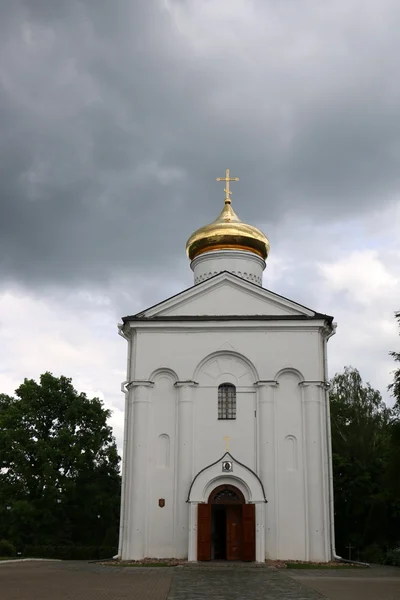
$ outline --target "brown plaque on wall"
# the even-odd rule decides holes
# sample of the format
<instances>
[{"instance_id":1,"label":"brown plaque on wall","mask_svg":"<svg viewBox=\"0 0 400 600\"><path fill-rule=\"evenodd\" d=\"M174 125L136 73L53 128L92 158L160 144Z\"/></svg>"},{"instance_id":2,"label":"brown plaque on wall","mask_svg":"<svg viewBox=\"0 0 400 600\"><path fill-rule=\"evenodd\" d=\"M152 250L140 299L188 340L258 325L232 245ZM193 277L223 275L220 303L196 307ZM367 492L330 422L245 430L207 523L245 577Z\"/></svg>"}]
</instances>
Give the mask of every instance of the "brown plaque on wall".
<instances>
[{"instance_id":1,"label":"brown plaque on wall","mask_svg":"<svg viewBox=\"0 0 400 600\"><path fill-rule=\"evenodd\" d=\"M158 502L159 506L159 507L163 508L165 505L165 499L161 498L161 500L160 498Z\"/></svg>"}]
</instances>

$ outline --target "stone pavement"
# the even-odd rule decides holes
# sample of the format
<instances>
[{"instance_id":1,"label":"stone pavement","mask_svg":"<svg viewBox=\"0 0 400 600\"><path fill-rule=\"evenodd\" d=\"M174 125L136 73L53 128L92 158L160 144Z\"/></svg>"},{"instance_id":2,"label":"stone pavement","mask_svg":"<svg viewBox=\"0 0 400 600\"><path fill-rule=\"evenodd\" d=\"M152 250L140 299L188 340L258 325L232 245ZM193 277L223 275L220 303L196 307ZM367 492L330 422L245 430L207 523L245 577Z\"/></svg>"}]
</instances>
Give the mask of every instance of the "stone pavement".
<instances>
[{"instance_id":1,"label":"stone pavement","mask_svg":"<svg viewBox=\"0 0 400 600\"><path fill-rule=\"evenodd\" d=\"M0 600L166 600L171 583L172 573L165 569L112 568L86 562L65 561L61 562L28 562L0 564Z\"/></svg>"},{"instance_id":2,"label":"stone pavement","mask_svg":"<svg viewBox=\"0 0 400 600\"><path fill-rule=\"evenodd\" d=\"M400 568L376 565L368 569L334 570L335 571L317 570L287 570L286 573L300 583L310 588L323 594L330 600L400 600Z\"/></svg>"},{"instance_id":3,"label":"stone pavement","mask_svg":"<svg viewBox=\"0 0 400 600\"><path fill-rule=\"evenodd\" d=\"M176 570L168 600L320 600L325 597L313 590L308 589L280 572L263 569L226 569L222 568L218 570L210 569L197 570L189 568Z\"/></svg>"},{"instance_id":4,"label":"stone pavement","mask_svg":"<svg viewBox=\"0 0 400 600\"><path fill-rule=\"evenodd\" d=\"M388 567L378 567L370 569L338 570L333 571L319 570L292 570L274 571L264 568L225 568L216 566L211 568L144 568L114 567L80 561L65 561L61 562L20 562L0 564L0 600L184 600L320 600L324 599L335 600L400 600L400 569Z\"/></svg>"}]
</instances>

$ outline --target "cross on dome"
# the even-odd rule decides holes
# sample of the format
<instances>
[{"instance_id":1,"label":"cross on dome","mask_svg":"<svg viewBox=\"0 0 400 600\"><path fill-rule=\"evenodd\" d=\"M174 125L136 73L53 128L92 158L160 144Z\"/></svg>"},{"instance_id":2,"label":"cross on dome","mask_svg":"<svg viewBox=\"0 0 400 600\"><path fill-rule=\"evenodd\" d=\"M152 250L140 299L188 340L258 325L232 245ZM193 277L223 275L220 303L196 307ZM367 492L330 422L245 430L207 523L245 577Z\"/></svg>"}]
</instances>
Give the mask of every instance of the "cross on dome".
<instances>
[{"instance_id":1,"label":"cross on dome","mask_svg":"<svg viewBox=\"0 0 400 600\"><path fill-rule=\"evenodd\" d=\"M265 261L269 253L270 246L267 238L263 232L251 225L242 222L234 211L231 204L231 200L230 181L238 182L239 178L230 176L230 170L226 169L225 177L218 177L217 181L226 181L224 206L219 216L212 222L196 230L187 241L186 248L187 253L191 261L201 254L207 252L226 250L232 250L249 252L257 255ZM229 270L226 266L223 270ZM247 272L247 266L243 270ZM259 278L261 283L261 274Z\"/></svg>"},{"instance_id":2,"label":"cross on dome","mask_svg":"<svg viewBox=\"0 0 400 600\"><path fill-rule=\"evenodd\" d=\"M224 181L226 182L226 186L224 190L226 194L225 199L225 204L229 204L232 202L231 201L230 197L232 193L230 190L230 182L233 181L238 182L240 178L234 177L230 177L230 170L226 168L226 173L225 178L220 177L216 178L217 182Z\"/></svg>"}]
</instances>

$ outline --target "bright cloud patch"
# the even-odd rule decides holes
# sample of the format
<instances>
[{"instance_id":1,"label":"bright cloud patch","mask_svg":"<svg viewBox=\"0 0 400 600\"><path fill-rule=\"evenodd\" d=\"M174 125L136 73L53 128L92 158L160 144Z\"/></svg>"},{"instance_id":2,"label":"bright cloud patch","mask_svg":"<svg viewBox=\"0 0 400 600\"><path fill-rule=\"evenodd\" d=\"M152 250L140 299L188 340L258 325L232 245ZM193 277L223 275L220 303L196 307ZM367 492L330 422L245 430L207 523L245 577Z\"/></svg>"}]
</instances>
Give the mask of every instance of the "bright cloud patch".
<instances>
[{"instance_id":1,"label":"bright cloud patch","mask_svg":"<svg viewBox=\"0 0 400 600\"><path fill-rule=\"evenodd\" d=\"M348 294L353 301L369 306L375 301L378 301L383 298L399 298L400 284L400 277L390 273L383 263L379 258L379 253L375 250L360 250L335 263L322 265L318 265L324 276L334 291L342 291Z\"/></svg>"},{"instance_id":2,"label":"bright cloud patch","mask_svg":"<svg viewBox=\"0 0 400 600\"><path fill-rule=\"evenodd\" d=\"M393 313L399 309L400 289L400 276L399 269L390 264L385 264L384 257L376 250L360 250L336 262L322 264L318 265L323 277L326 292L334 294L337 299L335 317L339 324L337 335L339 339L331 342L336 351L331 354L331 364L336 365L352 364L360 370L364 378L368 380L387 397L386 388L391 379L391 372L395 366L388 354L389 350L398 348L398 328Z\"/></svg>"},{"instance_id":3,"label":"bright cloud patch","mask_svg":"<svg viewBox=\"0 0 400 600\"><path fill-rule=\"evenodd\" d=\"M117 439L118 446L122 449L124 397L120 390L121 382L125 379L126 351L126 344L117 334L116 322L113 313L105 307L99 310L92 306L97 320L87 318L83 311L72 310L70 306L60 306L57 301L45 300L13 292L7 292L0 297L0 343L1 351L0 388L2 393L13 394L25 377L37 379L44 371L50 371L57 376L64 375L72 378L74 386L91 397L96 396L101 398L107 407L113 411L110 421Z\"/></svg>"}]
</instances>

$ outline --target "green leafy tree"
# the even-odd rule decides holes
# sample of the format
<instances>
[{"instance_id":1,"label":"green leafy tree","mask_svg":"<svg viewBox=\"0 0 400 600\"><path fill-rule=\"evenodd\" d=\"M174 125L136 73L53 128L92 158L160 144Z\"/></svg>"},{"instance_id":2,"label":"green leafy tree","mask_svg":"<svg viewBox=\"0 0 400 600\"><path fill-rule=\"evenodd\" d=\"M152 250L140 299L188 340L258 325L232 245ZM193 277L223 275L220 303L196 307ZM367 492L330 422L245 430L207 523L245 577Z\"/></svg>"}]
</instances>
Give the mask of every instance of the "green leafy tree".
<instances>
[{"instance_id":1,"label":"green leafy tree","mask_svg":"<svg viewBox=\"0 0 400 600\"><path fill-rule=\"evenodd\" d=\"M395 543L396 502L389 484L388 469L391 453L391 411L383 401L379 392L363 381L357 369L346 367L344 373L335 375L331 382L330 395L334 478L336 542L339 552L344 556L349 542L362 551L374 544L383 549Z\"/></svg>"},{"instance_id":2,"label":"green leafy tree","mask_svg":"<svg viewBox=\"0 0 400 600\"><path fill-rule=\"evenodd\" d=\"M397 404L400 404L400 366L394 372L394 376L393 381L388 387L392 394L396 400ZM394 359L396 363L400 363L400 352L393 351L389 353ZM400 311L394 314L396 318L400 328Z\"/></svg>"},{"instance_id":3,"label":"green leafy tree","mask_svg":"<svg viewBox=\"0 0 400 600\"><path fill-rule=\"evenodd\" d=\"M393 382L388 387L388 388L395 400L391 425L391 431L392 451L390 465L390 473L391 479L395 493L400 497L400 366L394 371ZM394 358L395 362L400 363L400 352L391 351L390 355ZM400 327L400 312L396 312L395 316ZM399 543L400 541L400 531L399 533Z\"/></svg>"},{"instance_id":4,"label":"green leafy tree","mask_svg":"<svg viewBox=\"0 0 400 600\"><path fill-rule=\"evenodd\" d=\"M110 413L98 398L89 399L86 395L75 390L70 379L63 376L57 378L48 372L40 376L40 382L26 379L16 391L16 397L0 394L0 524L4 531L0 531L0 536L20 547L29 544L63 545L68 544L101 545L105 537L112 546L117 543L120 486L119 459L111 428L107 423Z\"/></svg>"}]
</instances>

